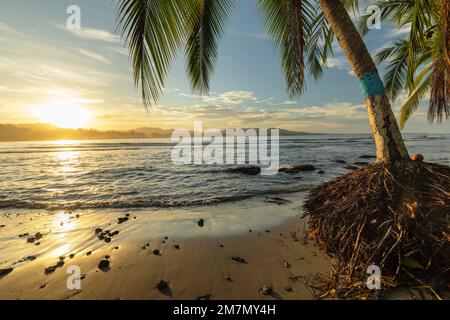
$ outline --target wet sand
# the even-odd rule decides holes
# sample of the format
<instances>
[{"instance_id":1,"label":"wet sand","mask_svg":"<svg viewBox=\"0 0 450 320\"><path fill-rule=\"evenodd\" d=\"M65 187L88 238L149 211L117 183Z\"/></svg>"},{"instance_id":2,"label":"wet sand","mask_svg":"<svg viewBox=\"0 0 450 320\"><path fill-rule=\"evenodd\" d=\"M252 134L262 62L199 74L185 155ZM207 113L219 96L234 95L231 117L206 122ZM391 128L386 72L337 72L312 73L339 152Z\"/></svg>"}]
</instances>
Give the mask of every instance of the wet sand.
<instances>
[{"instance_id":1,"label":"wet sand","mask_svg":"<svg viewBox=\"0 0 450 320\"><path fill-rule=\"evenodd\" d=\"M329 273L331 261L304 238L305 219L300 217L297 209L301 203L297 195L282 197L293 202L279 204L267 202L262 199L194 209L114 212L52 212L3 213L0 218L0 269L13 270L0 278L0 299L240 299L314 299L306 284L309 278L319 273ZM68 272L71 266L78 266L82 272L81 289L69 290L67 286ZM262 295L259 290L265 285L269 285L274 289L270 295Z\"/></svg>"}]
</instances>

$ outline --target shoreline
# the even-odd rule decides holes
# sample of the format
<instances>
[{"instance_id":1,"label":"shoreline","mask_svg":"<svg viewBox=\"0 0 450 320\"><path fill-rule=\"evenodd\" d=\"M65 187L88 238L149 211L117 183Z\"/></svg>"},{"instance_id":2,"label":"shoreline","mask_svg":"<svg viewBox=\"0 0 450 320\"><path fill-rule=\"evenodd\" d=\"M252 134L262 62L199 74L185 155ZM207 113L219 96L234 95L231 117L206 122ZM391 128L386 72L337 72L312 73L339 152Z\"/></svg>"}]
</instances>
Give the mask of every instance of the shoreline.
<instances>
[{"instance_id":1,"label":"shoreline","mask_svg":"<svg viewBox=\"0 0 450 320\"><path fill-rule=\"evenodd\" d=\"M288 201L281 204L265 202L260 199L193 209L161 210L142 212L131 211L127 213L69 212L41 213L33 214L3 213L0 218L0 238L5 245L0 251L0 269L14 268L11 272L0 278L0 299L188 299L229 299L233 300L266 299L314 299L306 284L308 278L318 273L329 273L331 260L315 248L303 237L303 228L307 220L300 217L296 209L301 205L302 198L300 194L292 194L282 198ZM69 276L66 272L71 265L81 268L81 290L69 290L66 283ZM273 294L264 296L258 291L267 284L273 287ZM169 284L168 291L162 292L155 287L162 280ZM98 269L101 260L108 260L109 268L105 271ZM42 237L31 241L38 231ZM99 236L105 231L109 231L100 241ZM199 220L203 219L203 227L199 226Z\"/></svg>"},{"instance_id":2,"label":"shoreline","mask_svg":"<svg viewBox=\"0 0 450 320\"><path fill-rule=\"evenodd\" d=\"M0 241L4 244L0 249L0 300L65 300L69 299L92 300L145 300L191 300L202 299L225 300L311 300L316 299L307 283L317 275L330 273L333 260L310 242L304 233L308 219L300 215L298 209L302 204L304 193L283 195L285 201L281 204L266 202L262 198L205 207L146 211L105 212L93 211L80 212L0 211ZM432 294L425 289L415 289L397 288L386 293L384 299L433 299ZM79 269L80 289L68 289L67 283L74 266ZM260 290L266 285L272 286L273 292L269 295L261 295ZM156 287L162 280L168 287L162 291Z\"/></svg>"}]
</instances>

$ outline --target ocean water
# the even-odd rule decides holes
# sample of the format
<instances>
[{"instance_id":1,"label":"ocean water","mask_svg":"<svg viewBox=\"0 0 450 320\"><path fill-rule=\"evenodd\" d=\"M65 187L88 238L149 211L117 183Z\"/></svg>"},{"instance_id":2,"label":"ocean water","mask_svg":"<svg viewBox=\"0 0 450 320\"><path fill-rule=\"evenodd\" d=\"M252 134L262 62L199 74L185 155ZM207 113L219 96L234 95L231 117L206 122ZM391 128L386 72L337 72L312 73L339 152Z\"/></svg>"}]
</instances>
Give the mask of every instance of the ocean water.
<instances>
[{"instance_id":1,"label":"ocean water","mask_svg":"<svg viewBox=\"0 0 450 320\"><path fill-rule=\"evenodd\" d=\"M363 155L375 155L374 145L370 135L304 135L280 138L280 167L310 163L318 169L313 172L302 172L294 174L280 173L274 176L252 176L239 173L230 173L227 169L237 166L215 165L174 165L171 160L171 151L174 145L169 139L123 140L28 142L0 143L0 209L80 210L85 209L129 209L204 206L233 201L238 201L258 196L273 196L309 190L320 183L350 171L344 167L362 161L374 161L358 158ZM423 153L426 161L450 165L450 135L405 134L405 139L410 153ZM337 159L345 160L347 164L336 164Z\"/></svg>"}]
</instances>

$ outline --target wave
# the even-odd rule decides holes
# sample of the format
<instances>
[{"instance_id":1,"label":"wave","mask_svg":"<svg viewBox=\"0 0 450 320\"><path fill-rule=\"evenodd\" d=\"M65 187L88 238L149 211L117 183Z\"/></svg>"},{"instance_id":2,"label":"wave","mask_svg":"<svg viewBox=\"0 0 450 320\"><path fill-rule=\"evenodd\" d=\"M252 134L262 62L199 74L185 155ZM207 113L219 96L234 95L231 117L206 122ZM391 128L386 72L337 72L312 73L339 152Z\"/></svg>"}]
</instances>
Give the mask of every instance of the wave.
<instances>
[{"instance_id":1,"label":"wave","mask_svg":"<svg viewBox=\"0 0 450 320\"><path fill-rule=\"evenodd\" d=\"M288 194L310 190L310 187L301 187L286 189L277 189L238 195L234 195L221 197L212 197L204 199L182 200L147 199L137 198L125 200L97 201L54 202L19 200L0 200L0 209L29 209L52 210L77 210L100 209L127 209L150 208L174 208L215 205L228 202L233 202L245 200L255 197L273 195Z\"/></svg>"}]
</instances>

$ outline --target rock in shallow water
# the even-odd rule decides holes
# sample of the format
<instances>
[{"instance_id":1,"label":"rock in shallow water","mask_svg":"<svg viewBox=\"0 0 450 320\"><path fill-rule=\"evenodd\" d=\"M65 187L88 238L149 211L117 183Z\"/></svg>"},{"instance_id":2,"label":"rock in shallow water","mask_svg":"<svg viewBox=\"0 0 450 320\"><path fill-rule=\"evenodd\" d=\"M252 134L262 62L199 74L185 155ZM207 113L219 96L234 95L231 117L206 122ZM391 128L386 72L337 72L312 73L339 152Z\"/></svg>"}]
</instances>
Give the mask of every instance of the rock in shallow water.
<instances>
[{"instance_id":1,"label":"rock in shallow water","mask_svg":"<svg viewBox=\"0 0 450 320\"><path fill-rule=\"evenodd\" d=\"M248 175L256 175L260 174L261 170L261 168L256 166L242 166L244 167L240 167L232 168L228 169L227 172L232 173L240 173Z\"/></svg>"},{"instance_id":2,"label":"rock in shallow water","mask_svg":"<svg viewBox=\"0 0 450 320\"><path fill-rule=\"evenodd\" d=\"M280 168L278 172L293 174L301 172L315 171L316 169L313 165L307 164L303 164L299 165L294 165Z\"/></svg>"}]
</instances>

